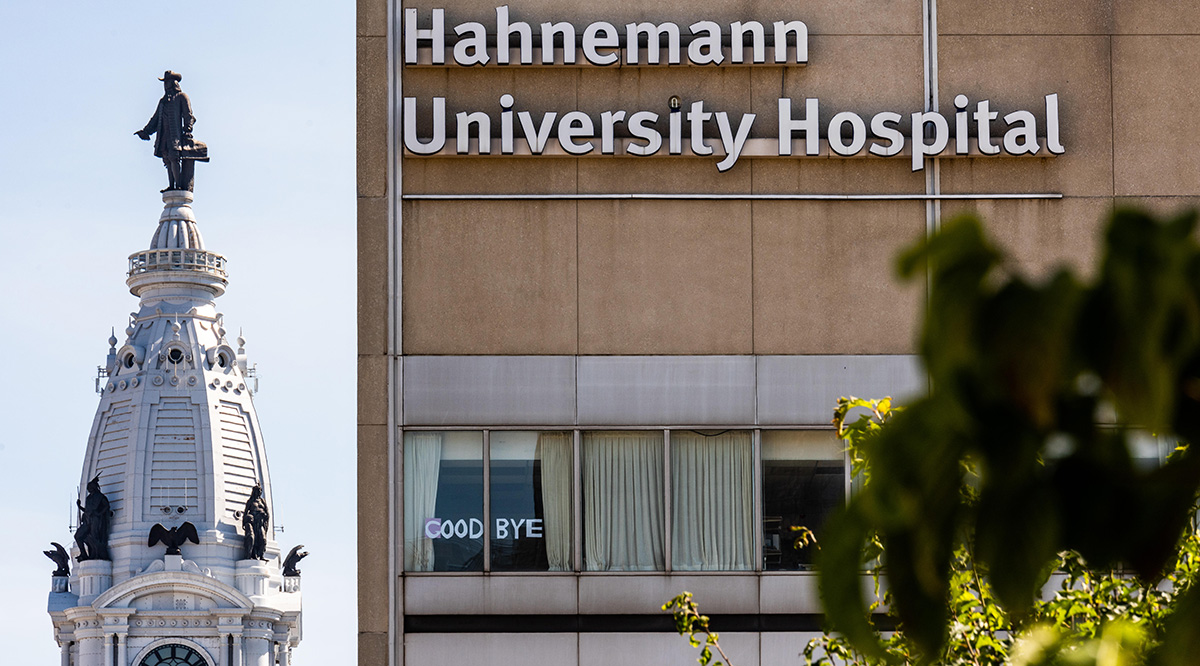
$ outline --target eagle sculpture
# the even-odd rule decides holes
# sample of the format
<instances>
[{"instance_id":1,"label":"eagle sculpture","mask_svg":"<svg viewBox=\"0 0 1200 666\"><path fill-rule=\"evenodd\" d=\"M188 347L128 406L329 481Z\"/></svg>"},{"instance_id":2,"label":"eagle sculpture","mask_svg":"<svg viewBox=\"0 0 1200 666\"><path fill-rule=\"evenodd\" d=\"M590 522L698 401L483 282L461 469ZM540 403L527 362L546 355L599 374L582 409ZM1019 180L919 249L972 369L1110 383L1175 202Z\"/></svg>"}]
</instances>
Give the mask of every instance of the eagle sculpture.
<instances>
[{"instance_id":1,"label":"eagle sculpture","mask_svg":"<svg viewBox=\"0 0 1200 666\"><path fill-rule=\"evenodd\" d=\"M56 542L51 542L51 545L55 547L55 550L49 550L42 552L57 565L57 569L53 572L52 576L69 576L69 563L70 557L62 545Z\"/></svg>"},{"instance_id":2,"label":"eagle sculpture","mask_svg":"<svg viewBox=\"0 0 1200 666\"><path fill-rule=\"evenodd\" d=\"M156 524L150 529L148 545L152 547L161 542L167 547L166 555L181 555L181 545L188 540L198 545L199 541L197 531L194 525L188 521L176 527L168 529L160 524Z\"/></svg>"},{"instance_id":3,"label":"eagle sculpture","mask_svg":"<svg viewBox=\"0 0 1200 666\"><path fill-rule=\"evenodd\" d=\"M300 576L301 573L297 566L300 560L308 555L307 551L299 551L304 547L302 544L294 547L290 550L283 563L283 576Z\"/></svg>"}]
</instances>

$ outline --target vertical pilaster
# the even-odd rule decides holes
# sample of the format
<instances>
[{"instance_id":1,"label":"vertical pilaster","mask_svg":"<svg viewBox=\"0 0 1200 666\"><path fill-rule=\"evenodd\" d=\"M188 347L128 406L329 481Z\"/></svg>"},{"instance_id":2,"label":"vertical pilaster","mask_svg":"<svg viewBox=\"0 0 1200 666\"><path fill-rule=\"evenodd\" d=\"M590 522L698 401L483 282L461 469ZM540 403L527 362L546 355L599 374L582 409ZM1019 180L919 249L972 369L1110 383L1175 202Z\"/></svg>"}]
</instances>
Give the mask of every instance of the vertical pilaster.
<instances>
[{"instance_id":1,"label":"vertical pilaster","mask_svg":"<svg viewBox=\"0 0 1200 666\"><path fill-rule=\"evenodd\" d=\"M71 657L70 653L71 647L71 642L68 641L61 644L60 649L60 666L71 666Z\"/></svg>"},{"instance_id":2,"label":"vertical pilaster","mask_svg":"<svg viewBox=\"0 0 1200 666\"><path fill-rule=\"evenodd\" d=\"M126 633L116 634L115 638L118 642L118 646L117 659L119 666L129 666L128 647L127 643L128 639L128 635Z\"/></svg>"}]
</instances>

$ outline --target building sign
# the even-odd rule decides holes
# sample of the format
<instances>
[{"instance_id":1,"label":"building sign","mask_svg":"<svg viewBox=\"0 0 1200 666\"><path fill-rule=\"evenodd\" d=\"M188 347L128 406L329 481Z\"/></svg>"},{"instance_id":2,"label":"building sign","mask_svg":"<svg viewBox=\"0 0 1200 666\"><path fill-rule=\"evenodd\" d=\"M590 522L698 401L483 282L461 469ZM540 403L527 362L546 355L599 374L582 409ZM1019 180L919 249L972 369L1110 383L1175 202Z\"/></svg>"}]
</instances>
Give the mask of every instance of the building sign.
<instances>
[{"instance_id":1,"label":"building sign","mask_svg":"<svg viewBox=\"0 0 1200 666\"><path fill-rule=\"evenodd\" d=\"M491 155L631 156L685 155L714 157L718 171L729 171L741 156L910 157L912 171L922 171L925 159L945 155L982 157L1062 154L1058 94L1044 96L1044 128L1032 110L994 108L990 99L972 100L961 94L954 98L951 118L936 111L889 110L866 117L852 110L838 110L826 124L820 123L821 100L778 97L778 123L770 128L756 126L756 113L733 114L707 106L705 100L681 100L674 96L666 113L642 109L610 109L594 115L578 110L526 110L512 94L503 93L491 109L447 110L445 96L424 100L405 95L402 108L403 146L413 156ZM802 21L734 22L726 26L702 19L684 28L674 22L615 24L603 21L592 22L580 32L571 22L543 23L536 29L524 21L512 21L507 6L500 6L491 27L471 20L454 26L454 44L447 43L444 9L432 9L425 29L417 9L405 9L403 47L405 64L460 67L565 66L703 66L806 65L808 58L808 28ZM432 136L417 136L422 119L432 128ZM455 141L447 143L447 124L454 122ZM718 138L707 138L705 129L715 127ZM494 44L488 41L489 31L496 35Z\"/></svg>"}]
</instances>

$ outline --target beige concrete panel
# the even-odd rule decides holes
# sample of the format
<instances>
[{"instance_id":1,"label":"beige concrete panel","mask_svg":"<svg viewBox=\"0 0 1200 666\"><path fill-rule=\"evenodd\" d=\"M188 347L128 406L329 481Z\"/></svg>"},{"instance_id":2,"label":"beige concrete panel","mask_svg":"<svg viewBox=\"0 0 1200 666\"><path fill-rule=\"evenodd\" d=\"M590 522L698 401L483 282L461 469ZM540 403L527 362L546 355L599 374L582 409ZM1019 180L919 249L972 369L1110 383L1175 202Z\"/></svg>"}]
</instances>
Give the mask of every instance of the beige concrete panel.
<instances>
[{"instance_id":1,"label":"beige concrete panel","mask_svg":"<svg viewBox=\"0 0 1200 666\"><path fill-rule=\"evenodd\" d=\"M357 376L358 388L358 424L363 425L386 425L388 405L388 365L389 357L385 355L359 355Z\"/></svg>"},{"instance_id":2,"label":"beige concrete panel","mask_svg":"<svg viewBox=\"0 0 1200 666\"><path fill-rule=\"evenodd\" d=\"M747 202L679 201L596 201L579 203L579 354L742 354L751 353L750 206Z\"/></svg>"},{"instance_id":3,"label":"beige concrete panel","mask_svg":"<svg viewBox=\"0 0 1200 666\"><path fill-rule=\"evenodd\" d=\"M359 354L383 354L387 352L388 314L388 220L387 201L383 198L359 198L357 212L357 255L358 277L357 292L358 350Z\"/></svg>"},{"instance_id":4,"label":"beige concrete panel","mask_svg":"<svg viewBox=\"0 0 1200 666\"><path fill-rule=\"evenodd\" d=\"M384 633L360 631L358 635L358 666L388 666L389 662L388 647L388 634Z\"/></svg>"},{"instance_id":5,"label":"beige concrete panel","mask_svg":"<svg viewBox=\"0 0 1200 666\"><path fill-rule=\"evenodd\" d=\"M576 352L576 226L574 202L501 202L455 201L451 202L411 202L404 204L403 237L403 339L405 354L572 354Z\"/></svg>"},{"instance_id":6,"label":"beige concrete panel","mask_svg":"<svg viewBox=\"0 0 1200 666\"><path fill-rule=\"evenodd\" d=\"M1126 207L1145 210L1155 215L1165 219L1182 214L1189 210L1200 208L1200 197L1118 197L1113 200L1116 207Z\"/></svg>"},{"instance_id":7,"label":"beige concrete panel","mask_svg":"<svg viewBox=\"0 0 1200 666\"><path fill-rule=\"evenodd\" d=\"M402 170L403 190L405 194L482 194L575 193L577 178L576 160L568 158L512 158L496 157L431 159L410 157L403 160Z\"/></svg>"},{"instance_id":8,"label":"beige concrete panel","mask_svg":"<svg viewBox=\"0 0 1200 666\"><path fill-rule=\"evenodd\" d=\"M584 575L579 578L579 613L584 614L642 614L659 612L660 606L684 590L691 591L703 606L704 613L722 613L755 614L759 612L757 577L752 572L717 575L672 575L661 573L650 575L616 575L606 574Z\"/></svg>"},{"instance_id":9,"label":"beige concrete panel","mask_svg":"<svg viewBox=\"0 0 1200 666\"><path fill-rule=\"evenodd\" d=\"M388 29L387 14L388 0L357 0L356 32L358 36L386 37Z\"/></svg>"},{"instance_id":10,"label":"beige concrete panel","mask_svg":"<svg viewBox=\"0 0 1200 666\"><path fill-rule=\"evenodd\" d=\"M778 613L821 613L821 607L818 586L818 576L816 572L778 574L764 573L760 580L760 594L761 612L765 614Z\"/></svg>"},{"instance_id":11,"label":"beige concrete panel","mask_svg":"<svg viewBox=\"0 0 1200 666\"><path fill-rule=\"evenodd\" d=\"M579 107L598 122L600 114L605 111L625 110L629 114L644 110L659 113L659 120L655 127L665 136L662 152L666 153L670 96L680 96L684 141L689 142L690 128L686 116L694 102L705 101L704 110L710 112L726 112L735 129L743 114L751 112L751 67L697 67L675 68L655 67L588 68L579 70ZM709 144L719 144L720 133L715 118L704 123L704 136L710 139ZM624 123L616 126L616 136L630 136L627 127ZM753 136L759 136L763 128L761 119L755 119Z\"/></svg>"},{"instance_id":12,"label":"beige concrete panel","mask_svg":"<svg viewBox=\"0 0 1200 666\"><path fill-rule=\"evenodd\" d=\"M742 159L731 169L723 173L717 170L716 164L721 158L698 158L675 156L658 158L582 159L577 161L579 193L746 193L751 189L751 160Z\"/></svg>"},{"instance_id":13,"label":"beige concrete panel","mask_svg":"<svg viewBox=\"0 0 1200 666\"><path fill-rule=\"evenodd\" d=\"M1195 124L1196 110L1200 102L1200 89L1190 83L1200 67L1200 36L1123 36L1113 38L1114 160L1116 165L1115 195L1122 196L1167 195L1200 195L1200 135Z\"/></svg>"},{"instance_id":14,"label":"beige concrete panel","mask_svg":"<svg viewBox=\"0 0 1200 666\"><path fill-rule=\"evenodd\" d=\"M809 66L802 68L754 68L752 77L757 136L778 138L778 98L792 98L792 116L798 118L804 114L804 99L817 97L820 101L819 114L823 136L832 117L843 110L859 114L869 126L870 118L878 112L891 111L904 115L922 110L924 97L922 40L920 36L829 36L811 40Z\"/></svg>"},{"instance_id":15,"label":"beige concrete panel","mask_svg":"<svg viewBox=\"0 0 1200 666\"><path fill-rule=\"evenodd\" d=\"M388 95L387 40L383 37L358 37L356 41L357 63L357 121L356 130L357 152L357 192L359 197L381 197L387 194L388 156L387 131L388 125Z\"/></svg>"},{"instance_id":16,"label":"beige concrete panel","mask_svg":"<svg viewBox=\"0 0 1200 666\"><path fill-rule=\"evenodd\" d=\"M435 633L417 633L404 636L404 666L442 666L476 664L518 664L530 666L575 666L578 662L578 640L576 634L560 633L553 634L535 633L485 634L471 633L439 634Z\"/></svg>"},{"instance_id":17,"label":"beige concrete panel","mask_svg":"<svg viewBox=\"0 0 1200 666\"><path fill-rule=\"evenodd\" d=\"M513 20L522 20L534 24L546 21L571 21L580 32L592 21L609 21L623 30L624 23L635 21L674 21L684 30L693 22L703 20L722 22L758 20L766 25L774 21L803 20L813 34L922 34L921 4L906 0L719 0L701 5L689 0L662 0L651 3L630 3L625 0L604 0L566 5L559 0L522 0L509 3ZM462 0L446 8L447 27L469 20L483 22L485 26L494 25L496 3L492 0ZM420 26L427 26L429 8L445 6L434 2L404 3L420 9Z\"/></svg>"},{"instance_id":18,"label":"beige concrete panel","mask_svg":"<svg viewBox=\"0 0 1200 666\"><path fill-rule=\"evenodd\" d=\"M763 632L761 636L761 663L766 664L797 664L804 663L803 652L809 640L823 636L822 632Z\"/></svg>"},{"instance_id":19,"label":"beige concrete panel","mask_svg":"<svg viewBox=\"0 0 1200 666\"><path fill-rule=\"evenodd\" d=\"M509 576L494 574L490 576L406 576L405 581L405 612L409 614L500 614L576 614L578 610L576 578L574 574Z\"/></svg>"},{"instance_id":20,"label":"beige concrete panel","mask_svg":"<svg viewBox=\"0 0 1200 666\"><path fill-rule=\"evenodd\" d=\"M789 194L806 193L831 194L854 193L887 194L925 194L925 173L912 171L910 158L899 157L894 159L874 158L852 159L759 159L751 161L753 172L753 191L757 194Z\"/></svg>"},{"instance_id":21,"label":"beige concrete panel","mask_svg":"<svg viewBox=\"0 0 1200 666\"><path fill-rule=\"evenodd\" d=\"M960 93L969 97L968 111L973 111L980 100L988 99L999 118L992 125L992 138L1002 137L1007 126L1002 117L1015 110L1030 110L1037 119L1039 136L1046 136L1045 95L1059 94L1061 138L1066 153L1056 157L1011 157L1003 155L974 158L950 158L941 160L942 192L1059 192L1074 196L1112 195L1112 112L1110 97L1109 38L1088 36L1003 36L963 37L943 36L939 38L939 96L942 111L953 124L953 98Z\"/></svg>"},{"instance_id":22,"label":"beige concrete panel","mask_svg":"<svg viewBox=\"0 0 1200 666\"><path fill-rule=\"evenodd\" d=\"M1200 33L1200 5L1190 0L1119 0L1113 3L1114 25L1113 30L1114 34L1175 35L1182 34L1195 35Z\"/></svg>"},{"instance_id":23,"label":"beige concrete panel","mask_svg":"<svg viewBox=\"0 0 1200 666\"><path fill-rule=\"evenodd\" d=\"M386 632L389 603L389 522L388 510L389 484L388 439L386 426L360 426L358 430L357 480L357 521L358 529L357 574L359 631Z\"/></svg>"},{"instance_id":24,"label":"beige concrete panel","mask_svg":"<svg viewBox=\"0 0 1200 666\"><path fill-rule=\"evenodd\" d=\"M1097 260L1097 252L1113 199L1100 197L1096 198L1052 200L1018 200L959 202L945 202L942 207L943 219L948 220L961 212L974 211L980 216L991 239L1003 248L1015 261L1020 270L1032 278L1047 278L1061 265L1069 266L1082 276L1091 275Z\"/></svg>"},{"instance_id":25,"label":"beige concrete panel","mask_svg":"<svg viewBox=\"0 0 1200 666\"><path fill-rule=\"evenodd\" d=\"M924 296L922 280L901 286L893 274L897 253L922 238L925 227L924 203L908 202L754 202L754 312L755 354L912 354Z\"/></svg>"},{"instance_id":26,"label":"beige concrete panel","mask_svg":"<svg viewBox=\"0 0 1200 666\"><path fill-rule=\"evenodd\" d=\"M579 666L611 666L616 663L622 666L690 666L695 664L700 653L700 648L690 648L685 639L672 632L652 633L622 633L616 641L613 634L605 633L579 634ZM759 635L755 633L740 633L720 631L714 626L719 632L721 646L731 662L739 666L755 666L759 665ZM764 662L776 664L797 664L802 662L793 661ZM714 657L721 659L714 649ZM708 612L707 606L703 605L704 611Z\"/></svg>"},{"instance_id":27,"label":"beige concrete panel","mask_svg":"<svg viewBox=\"0 0 1200 666\"><path fill-rule=\"evenodd\" d=\"M560 115L577 108L576 94L581 70L569 68L468 68L454 67L442 69L408 69L404 71L403 96L418 98L417 134L423 138L432 136L432 97L446 97L446 137L457 137L456 113L486 111L491 118L491 130L494 137L500 137L500 97L507 93L514 97L514 112L530 111L534 123L540 126L545 113L556 112ZM514 130L517 137L524 136L519 120L514 119Z\"/></svg>"},{"instance_id":28,"label":"beige concrete panel","mask_svg":"<svg viewBox=\"0 0 1200 666\"><path fill-rule=\"evenodd\" d=\"M937 6L938 35L975 34L1003 34L1008 35L1031 34L1056 35L1091 34L1107 34L1112 27L1112 5L1122 3L1111 0L1073 0L1069 2L1031 2L1027 0L955 0L951 2L939 2ZM1133 4L1133 0L1124 0Z\"/></svg>"}]
</instances>

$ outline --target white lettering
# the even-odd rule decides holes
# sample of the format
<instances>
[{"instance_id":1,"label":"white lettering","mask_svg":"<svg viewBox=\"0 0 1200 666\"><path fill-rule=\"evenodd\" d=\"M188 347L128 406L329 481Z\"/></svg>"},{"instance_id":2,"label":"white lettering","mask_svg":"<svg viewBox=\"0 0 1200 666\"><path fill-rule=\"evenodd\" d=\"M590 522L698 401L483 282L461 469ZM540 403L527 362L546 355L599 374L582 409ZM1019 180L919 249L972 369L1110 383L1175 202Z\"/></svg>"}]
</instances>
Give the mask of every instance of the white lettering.
<instances>
[{"instance_id":1,"label":"white lettering","mask_svg":"<svg viewBox=\"0 0 1200 666\"><path fill-rule=\"evenodd\" d=\"M416 97L405 97L403 110L404 138L405 148L417 155L427 155L437 153L445 146L446 139L445 120L445 97L433 97L433 137L426 143L421 142L417 135Z\"/></svg>"},{"instance_id":2,"label":"white lettering","mask_svg":"<svg viewBox=\"0 0 1200 666\"><path fill-rule=\"evenodd\" d=\"M787 156L792 154L792 132L801 132L805 133L805 151L806 155L814 156L819 154L819 101L815 98L806 98L805 115L801 120L793 120L791 113L791 98L779 98L779 156Z\"/></svg>"},{"instance_id":3,"label":"white lettering","mask_svg":"<svg viewBox=\"0 0 1200 666\"><path fill-rule=\"evenodd\" d=\"M585 57L590 63L600 66L605 66L618 62L618 55L614 53L599 54L598 49L613 49L619 47L617 28L609 22L593 22L586 27L582 39L582 47Z\"/></svg>"},{"instance_id":4,"label":"white lettering","mask_svg":"<svg viewBox=\"0 0 1200 666\"><path fill-rule=\"evenodd\" d=\"M912 171L919 171L924 169L924 157L937 155L947 146L949 133L947 121L941 114L934 112L912 113L911 133L912 141ZM926 124L934 125L933 142L927 144L924 139L924 128Z\"/></svg>"},{"instance_id":5,"label":"white lettering","mask_svg":"<svg viewBox=\"0 0 1200 666\"><path fill-rule=\"evenodd\" d=\"M688 57L691 62L698 65L709 64L720 65L724 58L721 45L721 28L717 23L710 21L700 21L693 24L689 28L694 37L688 47ZM704 35L696 34L702 30Z\"/></svg>"},{"instance_id":6,"label":"white lettering","mask_svg":"<svg viewBox=\"0 0 1200 666\"><path fill-rule=\"evenodd\" d=\"M807 63L808 47L808 32L806 24L798 20L787 22L779 21L774 23L774 33L775 37L774 56L775 63L780 64L787 62L788 40L788 34L795 34L795 64Z\"/></svg>"},{"instance_id":7,"label":"white lettering","mask_svg":"<svg viewBox=\"0 0 1200 666\"><path fill-rule=\"evenodd\" d=\"M845 111L837 114L832 118L828 128L828 139L831 149L840 156L851 156L861 151L867 140L866 126L862 118L853 112ZM849 145L843 143L842 128L847 122L851 125L851 140Z\"/></svg>"},{"instance_id":8,"label":"white lettering","mask_svg":"<svg viewBox=\"0 0 1200 666\"><path fill-rule=\"evenodd\" d=\"M969 142L968 115L965 109L969 102L968 98L964 95L959 95L955 96L954 103L956 109L955 116L955 151L957 155L967 155L969 152Z\"/></svg>"},{"instance_id":9,"label":"white lettering","mask_svg":"<svg viewBox=\"0 0 1200 666\"><path fill-rule=\"evenodd\" d=\"M900 153L904 147L905 137L899 129L888 126L888 123L897 124L901 122L902 118L900 114L892 112L882 112L877 114L872 118L871 129L874 135L889 142L886 147L874 141L869 149L870 153L880 156L893 156Z\"/></svg>"},{"instance_id":10,"label":"white lettering","mask_svg":"<svg viewBox=\"0 0 1200 666\"><path fill-rule=\"evenodd\" d=\"M745 46L744 37L748 32L753 36L752 46L752 63L757 64L765 64L765 31L763 25L755 20L746 23L736 22L731 25L731 37L732 43L731 62L738 64L743 63Z\"/></svg>"},{"instance_id":11,"label":"white lettering","mask_svg":"<svg viewBox=\"0 0 1200 666\"><path fill-rule=\"evenodd\" d=\"M503 518L497 518L495 522L495 534L497 539L508 539L508 521Z\"/></svg>"},{"instance_id":12,"label":"white lettering","mask_svg":"<svg viewBox=\"0 0 1200 666\"><path fill-rule=\"evenodd\" d=\"M432 518L427 520L426 519L424 532L427 538L438 538L441 528L441 520L437 518Z\"/></svg>"},{"instance_id":13,"label":"white lettering","mask_svg":"<svg viewBox=\"0 0 1200 666\"><path fill-rule=\"evenodd\" d=\"M490 124L490 117L482 111L471 113L461 112L456 115L456 148L459 155L469 154L470 125L475 124L477 129L478 149L478 154L490 154L491 141Z\"/></svg>"},{"instance_id":14,"label":"white lettering","mask_svg":"<svg viewBox=\"0 0 1200 666\"><path fill-rule=\"evenodd\" d=\"M1002 139L1005 152L1013 155L1036 154L1039 148L1036 133L1036 117L1029 111L1020 110L1007 114L1003 120L1011 126ZM1012 126L1016 123L1021 125Z\"/></svg>"},{"instance_id":15,"label":"white lettering","mask_svg":"<svg viewBox=\"0 0 1200 666\"><path fill-rule=\"evenodd\" d=\"M453 56L455 63L461 66L484 65L490 60L487 52L486 29L480 22L466 22L456 27L454 32L461 37L466 31L472 34L468 37L459 39L455 44L453 51Z\"/></svg>"},{"instance_id":16,"label":"white lettering","mask_svg":"<svg viewBox=\"0 0 1200 666\"><path fill-rule=\"evenodd\" d=\"M602 128L601 149L601 153L609 155L615 154L615 124L624 121L626 115L626 111L615 111L617 112L606 111L601 114Z\"/></svg>"},{"instance_id":17,"label":"white lettering","mask_svg":"<svg viewBox=\"0 0 1200 666\"><path fill-rule=\"evenodd\" d=\"M973 115L977 128L978 143L980 151L986 155L994 155L1000 153L1000 148L994 145L991 140L990 122L998 117L998 113L990 111L989 106L989 100L982 100L977 103L976 110Z\"/></svg>"},{"instance_id":18,"label":"white lettering","mask_svg":"<svg viewBox=\"0 0 1200 666\"><path fill-rule=\"evenodd\" d=\"M586 113L579 111L572 111L563 115L558 125L558 139L564 150L573 155L586 155L595 148L591 140L580 143L575 142L576 137L592 137L594 133L594 127L591 119Z\"/></svg>"},{"instance_id":19,"label":"white lettering","mask_svg":"<svg viewBox=\"0 0 1200 666\"><path fill-rule=\"evenodd\" d=\"M506 64L510 63L510 37L515 33L519 37L520 45L520 64L525 65L533 64L532 49L533 45L532 30L529 24L525 22L509 22L509 7L505 5L496 8L497 24L497 64Z\"/></svg>"},{"instance_id":20,"label":"white lettering","mask_svg":"<svg viewBox=\"0 0 1200 666\"><path fill-rule=\"evenodd\" d=\"M469 537L473 539L481 538L483 534L483 525L482 521L476 518L471 518L469 521Z\"/></svg>"},{"instance_id":21,"label":"white lettering","mask_svg":"<svg viewBox=\"0 0 1200 666\"><path fill-rule=\"evenodd\" d=\"M544 114L540 127L535 128L530 112L522 111L517 114L527 141L533 154L538 155L542 153L554 124L557 112L549 112Z\"/></svg>"},{"instance_id":22,"label":"white lettering","mask_svg":"<svg viewBox=\"0 0 1200 666\"><path fill-rule=\"evenodd\" d=\"M631 135L647 142L643 146L632 142L628 148L629 152L635 155L646 156L653 155L659 151L662 145L662 137L660 132L645 125L646 122L657 123L659 114L647 111L640 111L631 115L628 123Z\"/></svg>"},{"instance_id":23,"label":"white lettering","mask_svg":"<svg viewBox=\"0 0 1200 666\"><path fill-rule=\"evenodd\" d=\"M657 25L647 22L641 23L630 23L626 25L626 60L628 64L639 64L640 40L640 35L645 34L647 38L647 64L660 64L661 37L665 34L667 38L668 64L680 64L680 32L678 26L670 21Z\"/></svg>"},{"instance_id":24,"label":"white lettering","mask_svg":"<svg viewBox=\"0 0 1200 666\"><path fill-rule=\"evenodd\" d=\"M692 152L697 155L707 156L713 154L713 149L704 142L703 131L703 123L711 119L713 113L704 111L704 101L692 102L691 108L687 114L690 130L690 144Z\"/></svg>"},{"instance_id":25,"label":"white lettering","mask_svg":"<svg viewBox=\"0 0 1200 666\"><path fill-rule=\"evenodd\" d=\"M734 166L748 137L757 114L743 114L736 135L733 134L726 112L717 112L716 118L726 156L717 165L718 170L723 173Z\"/></svg>"},{"instance_id":26,"label":"white lettering","mask_svg":"<svg viewBox=\"0 0 1200 666\"><path fill-rule=\"evenodd\" d=\"M542 538L542 519L530 519L526 521L526 536L530 538Z\"/></svg>"},{"instance_id":27,"label":"white lettering","mask_svg":"<svg viewBox=\"0 0 1200 666\"><path fill-rule=\"evenodd\" d=\"M542 63L546 65L555 64L555 36L560 34L562 42L563 64L575 64L576 58L575 27L568 22L551 23L547 22L541 24L542 54Z\"/></svg>"},{"instance_id":28,"label":"white lettering","mask_svg":"<svg viewBox=\"0 0 1200 666\"><path fill-rule=\"evenodd\" d=\"M1060 128L1058 98L1058 94L1050 94L1045 97L1046 103L1047 135L1047 147L1050 153L1057 155L1063 154L1065 150L1061 142L1060 135Z\"/></svg>"},{"instance_id":29,"label":"white lettering","mask_svg":"<svg viewBox=\"0 0 1200 666\"><path fill-rule=\"evenodd\" d=\"M439 65L444 64L445 60L444 27L444 9L432 9L432 27L428 29L417 29L417 9L408 7L405 11L405 64L415 64L418 60L418 40L430 40L432 48L432 64Z\"/></svg>"}]
</instances>

